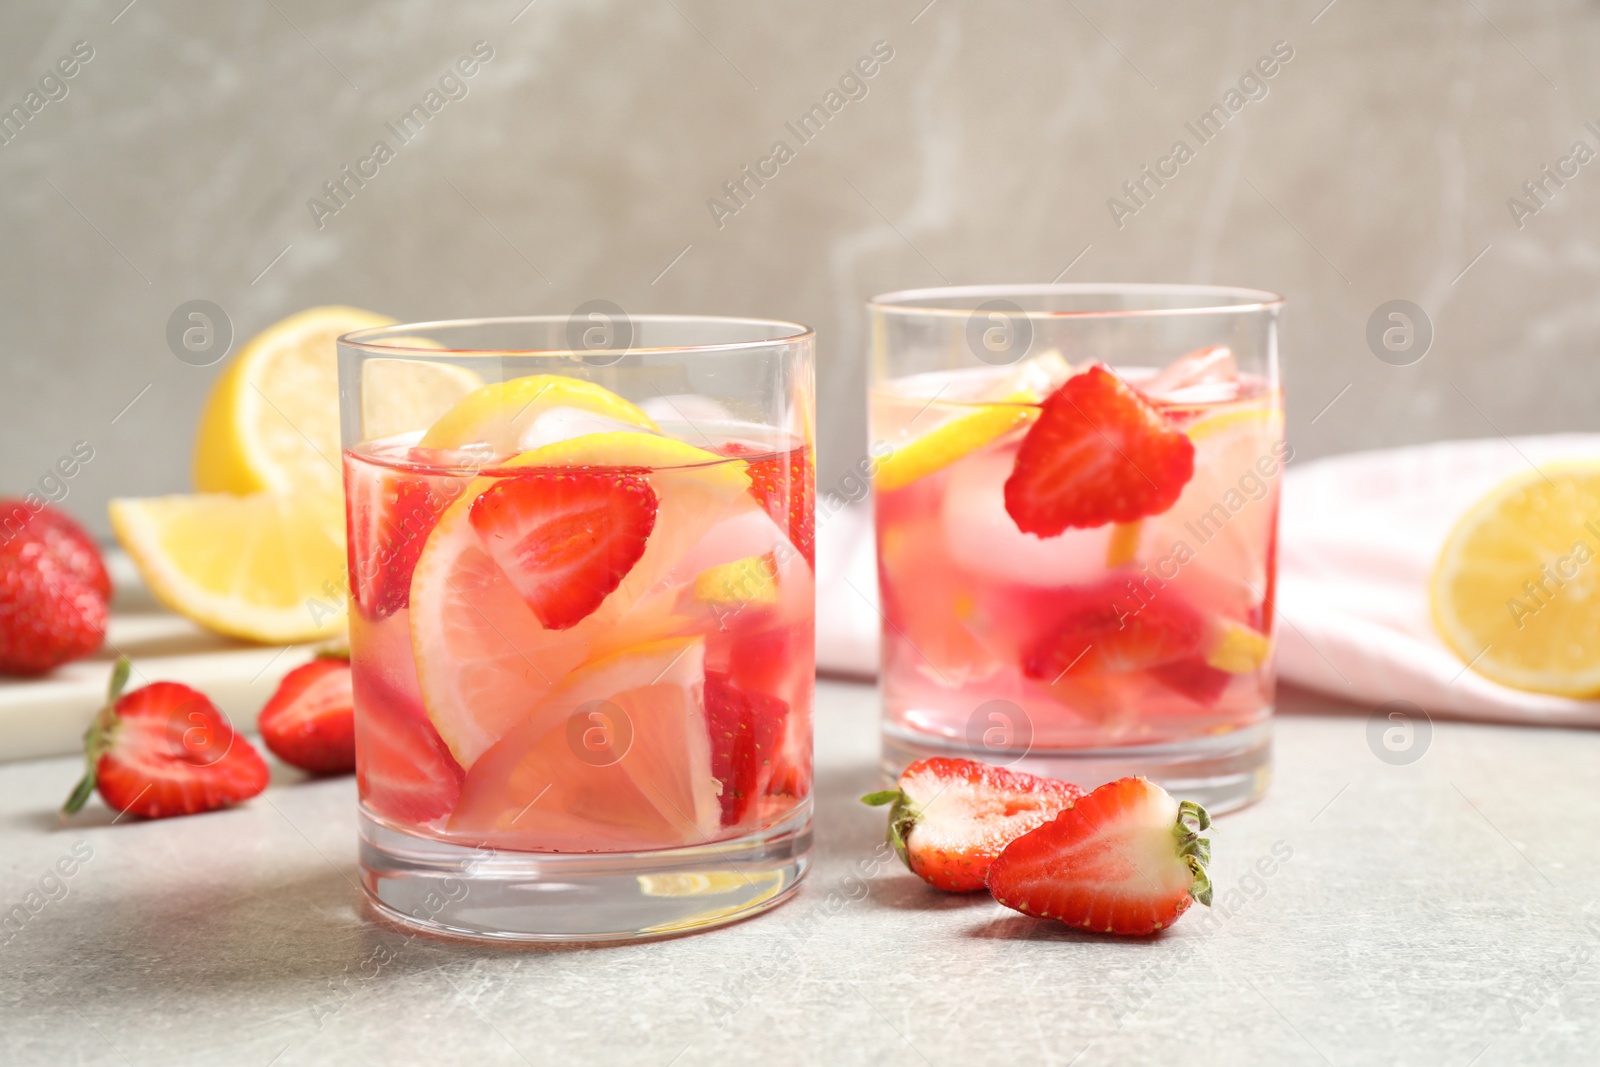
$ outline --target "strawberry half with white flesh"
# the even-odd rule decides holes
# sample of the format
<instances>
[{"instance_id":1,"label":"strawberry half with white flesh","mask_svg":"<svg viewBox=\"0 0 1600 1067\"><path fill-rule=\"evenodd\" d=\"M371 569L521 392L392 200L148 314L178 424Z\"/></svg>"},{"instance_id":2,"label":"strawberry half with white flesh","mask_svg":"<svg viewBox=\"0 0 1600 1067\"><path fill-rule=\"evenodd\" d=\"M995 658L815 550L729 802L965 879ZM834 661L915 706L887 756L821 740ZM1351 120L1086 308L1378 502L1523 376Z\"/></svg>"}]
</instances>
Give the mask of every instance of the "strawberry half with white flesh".
<instances>
[{"instance_id":1,"label":"strawberry half with white flesh","mask_svg":"<svg viewBox=\"0 0 1600 1067\"><path fill-rule=\"evenodd\" d=\"M1029 915L1056 920L1087 930L1122 935L1146 935L1170 926L1195 900L1209 907L1213 890L1205 869L1210 857L1210 840L1197 835L1211 824L1206 810L1191 801L1180 802L1143 777L1128 777L1103 785L1047 823L1009 843L989 869L988 886L998 903Z\"/></svg>"},{"instance_id":2,"label":"strawberry half with white flesh","mask_svg":"<svg viewBox=\"0 0 1600 1067\"><path fill-rule=\"evenodd\" d=\"M912 763L899 777L898 788L865 795L861 802L874 806L893 804L889 814L889 840L909 869L935 888L952 892L971 892L983 889L990 865L1010 841L1049 821L1084 795L1076 785L961 759L933 758Z\"/></svg>"},{"instance_id":3,"label":"strawberry half with white flesh","mask_svg":"<svg viewBox=\"0 0 1600 1067\"><path fill-rule=\"evenodd\" d=\"M150 818L192 814L232 805L259 794L266 787L270 773L262 757L203 694L176 682L157 682L123 694L130 672L130 661L121 657L113 670L107 701L84 734L87 770L62 809L64 816L79 811L96 788L111 809Z\"/></svg>"}]
</instances>

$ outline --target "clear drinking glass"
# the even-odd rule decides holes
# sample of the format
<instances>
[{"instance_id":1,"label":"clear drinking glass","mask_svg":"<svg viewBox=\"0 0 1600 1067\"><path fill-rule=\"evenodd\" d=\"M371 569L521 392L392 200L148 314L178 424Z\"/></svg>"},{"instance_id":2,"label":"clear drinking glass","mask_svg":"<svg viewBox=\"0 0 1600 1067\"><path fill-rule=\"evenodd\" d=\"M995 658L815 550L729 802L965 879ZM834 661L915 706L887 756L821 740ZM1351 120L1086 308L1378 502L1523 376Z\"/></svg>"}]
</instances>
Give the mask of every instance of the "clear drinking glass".
<instances>
[{"instance_id":1,"label":"clear drinking glass","mask_svg":"<svg viewBox=\"0 0 1600 1067\"><path fill-rule=\"evenodd\" d=\"M362 330L339 339L339 348L363 887L381 913L438 932L503 939L582 940L647 936L721 924L772 906L792 892L807 867L811 836L813 649L813 331L783 322L597 313L587 318L537 317L427 323Z\"/></svg>"},{"instance_id":2,"label":"clear drinking glass","mask_svg":"<svg viewBox=\"0 0 1600 1067\"><path fill-rule=\"evenodd\" d=\"M1086 787L1140 773L1218 812L1250 802L1264 790L1270 773L1275 561L1279 474L1286 457L1277 353L1278 295L1253 290L1179 285L1027 285L933 289L885 294L868 303L873 359L870 428L880 460L874 485L883 635L883 762L889 774L928 756L962 756L1068 779Z\"/></svg>"}]
</instances>

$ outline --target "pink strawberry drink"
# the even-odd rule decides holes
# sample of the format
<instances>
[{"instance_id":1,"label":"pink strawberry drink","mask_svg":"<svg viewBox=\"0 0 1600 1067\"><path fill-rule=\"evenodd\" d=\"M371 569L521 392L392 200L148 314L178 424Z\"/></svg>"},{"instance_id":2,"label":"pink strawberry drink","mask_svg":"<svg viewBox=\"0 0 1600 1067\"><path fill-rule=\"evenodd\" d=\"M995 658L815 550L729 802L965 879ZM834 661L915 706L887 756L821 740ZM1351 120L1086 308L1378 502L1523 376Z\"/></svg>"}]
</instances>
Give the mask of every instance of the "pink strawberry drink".
<instances>
[{"instance_id":1,"label":"pink strawberry drink","mask_svg":"<svg viewBox=\"0 0 1600 1067\"><path fill-rule=\"evenodd\" d=\"M962 755L1064 776L1088 787L1126 771L1183 780L1183 772L1163 774L1165 754L1263 726L1273 701L1273 605L1278 478L1285 456L1280 393L1266 376L1242 373L1227 346L1206 346L1158 368L1068 361L1052 349L1011 365L914 374L883 381L871 393L872 434L895 449L877 472L875 491L883 632L882 675L886 764L933 754ZM1226 809L1227 797L1204 797Z\"/></svg>"},{"instance_id":2,"label":"pink strawberry drink","mask_svg":"<svg viewBox=\"0 0 1600 1067\"><path fill-rule=\"evenodd\" d=\"M763 465L809 470L804 453L748 447L749 458L722 458L711 468L563 465L527 470L505 455L476 470L443 466L405 442L379 442L346 455L354 613L351 621L360 795L369 812L415 832L477 846L553 852L630 851L701 843L780 821L810 792L812 581L810 564L750 487L749 469ZM778 498L773 511L784 520L790 501Z\"/></svg>"},{"instance_id":3,"label":"pink strawberry drink","mask_svg":"<svg viewBox=\"0 0 1600 1067\"><path fill-rule=\"evenodd\" d=\"M501 940L584 940L646 937L726 923L785 900L808 868L811 833L813 621L811 331L791 323L682 316L629 316L607 314L472 320L376 328L340 338L352 676L363 889L388 918L444 933Z\"/></svg>"}]
</instances>

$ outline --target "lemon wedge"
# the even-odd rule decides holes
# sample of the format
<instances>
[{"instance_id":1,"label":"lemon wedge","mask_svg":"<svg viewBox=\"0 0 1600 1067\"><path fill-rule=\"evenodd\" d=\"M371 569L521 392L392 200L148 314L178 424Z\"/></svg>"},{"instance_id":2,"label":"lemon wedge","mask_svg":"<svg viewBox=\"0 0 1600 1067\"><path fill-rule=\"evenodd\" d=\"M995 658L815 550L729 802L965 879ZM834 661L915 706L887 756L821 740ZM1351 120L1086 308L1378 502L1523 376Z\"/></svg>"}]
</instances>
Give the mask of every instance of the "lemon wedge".
<instances>
[{"instance_id":1,"label":"lemon wedge","mask_svg":"<svg viewBox=\"0 0 1600 1067\"><path fill-rule=\"evenodd\" d=\"M696 576L694 583L694 597L700 602L724 607L769 606L778 603L777 564L772 554L742 558L708 568Z\"/></svg>"},{"instance_id":2,"label":"lemon wedge","mask_svg":"<svg viewBox=\"0 0 1600 1067\"><path fill-rule=\"evenodd\" d=\"M562 375L538 374L482 386L459 400L432 425L420 442L423 448L454 449L486 444L499 454L522 451L526 432L539 417L554 409L576 409L620 424L654 432L659 428L641 408L599 385L585 380Z\"/></svg>"},{"instance_id":3,"label":"lemon wedge","mask_svg":"<svg viewBox=\"0 0 1600 1067\"><path fill-rule=\"evenodd\" d=\"M1436 628L1446 644L1478 673L1504 685L1537 692L1578 697L1600 695L1600 498L1600 460L1556 464L1503 482L1470 508L1447 537L1436 562L1430 584L1431 609Z\"/></svg>"},{"instance_id":4,"label":"lemon wedge","mask_svg":"<svg viewBox=\"0 0 1600 1067\"><path fill-rule=\"evenodd\" d=\"M1267 636L1250 627L1229 619L1224 619L1205 656L1207 664L1212 667L1233 674L1253 673L1265 664L1271 652L1271 642Z\"/></svg>"},{"instance_id":5,"label":"lemon wedge","mask_svg":"<svg viewBox=\"0 0 1600 1067\"><path fill-rule=\"evenodd\" d=\"M108 506L113 532L132 558L153 594L171 609L214 631L252 641L286 643L326 639L344 632L346 555L341 530L327 518L337 507L307 506L304 497L262 493L249 495L207 494L113 499Z\"/></svg>"}]
</instances>

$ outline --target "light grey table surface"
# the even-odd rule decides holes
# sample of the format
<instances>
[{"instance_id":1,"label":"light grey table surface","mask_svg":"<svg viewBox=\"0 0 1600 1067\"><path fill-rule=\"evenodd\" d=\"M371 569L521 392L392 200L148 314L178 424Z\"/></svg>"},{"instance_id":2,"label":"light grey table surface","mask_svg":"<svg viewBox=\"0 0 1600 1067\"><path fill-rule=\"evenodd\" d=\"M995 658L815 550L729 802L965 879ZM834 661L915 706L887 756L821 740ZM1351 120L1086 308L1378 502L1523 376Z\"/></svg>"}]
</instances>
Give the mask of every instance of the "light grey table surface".
<instances>
[{"instance_id":1,"label":"light grey table surface","mask_svg":"<svg viewBox=\"0 0 1600 1067\"><path fill-rule=\"evenodd\" d=\"M1411 765L1388 765L1368 747L1366 718L1309 695L1289 693L1277 725L1276 780L1263 803L1221 819L1213 830L1216 908L1195 910L1154 940L1107 940L1015 914L986 898L936 894L880 853L883 817L854 800L876 784L875 690L827 682L819 690L815 866L798 895L772 913L716 931L623 947L494 948L414 937L370 917L355 886L354 779L310 782L279 766L268 792L239 809L177 820L116 823L98 801L64 828L54 813L81 766L60 758L0 765L0 905L28 913L0 934L0 1060L7 1064L615 1063L622 1064L1128 1064L1537 1064L1597 1062L1600 861L1600 733L1436 722L1426 752ZM52 882L59 858L88 857Z\"/></svg>"}]
</instances>

